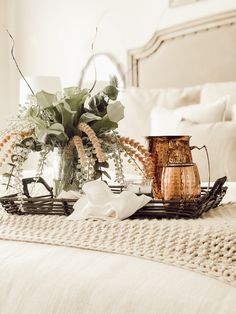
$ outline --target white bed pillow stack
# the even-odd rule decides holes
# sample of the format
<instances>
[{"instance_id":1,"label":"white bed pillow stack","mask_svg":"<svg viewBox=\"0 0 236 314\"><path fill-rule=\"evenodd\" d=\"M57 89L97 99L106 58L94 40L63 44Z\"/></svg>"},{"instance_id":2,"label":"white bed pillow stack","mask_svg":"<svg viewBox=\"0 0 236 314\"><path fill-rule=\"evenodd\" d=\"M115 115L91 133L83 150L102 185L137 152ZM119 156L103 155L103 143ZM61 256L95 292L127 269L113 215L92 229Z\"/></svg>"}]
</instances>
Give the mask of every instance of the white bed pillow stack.
<instances>
[{"instance_id":1,"label":"white bed pillow stack","mask_svg":"<svg viewBox=\"0 0 236 314\"><path fill-rule=\"evenodd\" d=\"M150 113L155 106L157 105L164 108L171 109L178 108L184 106L188 106L194 103L200 103L200 96L201 86L196 86L194 87L181 88L165 89L154 89L136 88L134 87L128 88L120 92L119 99L123 104L125 108L125 116L123 120L119 122L119 130L120 134L131 137L136 139L142 143L144 143L144 137L150 134L151 129L150 120Z\"/></svg>"},{"instance_id":2,"label":"white bed pillow stack","mask_svg":"<svg viewBox=\"0 0 236 314\"><path fill-rule=\"evenodd\" d=\"M223 121L225 116L225 111L227 106L229 102L229 98L230 97L226 96L219 99L212 103L206 104L197 104L186 106L181 107L176 109L170 109L161 107L157 105L152 111L150 117L151 131L151 135L174 135L178 133L178 126L182 119L197 123L206 123Z\"/></svg>"},{"instance_id":3,"label":"white bed pillow stack","mask_svg":"<svg viewBox=\"0 0 236 314\"><path fill-rule=\"evenodd\" d=\"M220 177L227 176L229 181L236 181L236 123L231 121L212 123L199 124L188 121L182 121L179 125L178 130L179 134L187 134L191 136L191 144L194 145L201 146L206 145L209 153L211 169L211 181L214 181ZM196 162L200 171L200 174L202 181L207 181L208 177L207 165L206 158L203 152L200 152L197 150L192 151L193 155L194 162Z\"/></svg>"},{"instance_id":4,"label":"white bed pillow stack","mask_svg":"<svg viewBox=\"0 0 236 314\"><path fill-rule=\"evenodd\" d=\"M232 121L236 121L236 104L235 104L233 105L232 105L231 109L232 117Z\"/></svg>"},{"instance_id":5,"label":"white bed pillow stack","mask_svg":"<svg viewBox=\"0 0 236 314\"><path fill-rule=\"evenodd\" d=\"M211 172L211 180L214 181L218 178L226 175L229 181L236 181L236 124L234 121L236 121L236 105L233 105L234 100L236 104L236 82L225 83L207 84L202 87L201 96L201 104L186 106L172 110L161 108L157 105L153 110L150 117L151 125L151 135L177 135L184 134L191 135L191 145L195 145L199 146L206 145L210 156ZM206 158L202 152L194 151L193 156L194 162L196 162L199 168L202 181L206 181L208 177L207 163ZM233 121L224 121L229 119Z\"/></svg>"},{"instance_id":6,"label":"white bed pillow stack","mask_svg":"<svg viewBox=\"0 0 236 314\"><path fill-rule=\"evenodd\" d=\"M226 83L210 83L203 86L198 86L183 88L154 89L136 88L132 87L120 92L120 99L125 107L125 117L119 124L119 131L121 135L128 136L137 140L142 143L145 143L144 137L147 135L157 135L192 134L191 145L207 144L211 160L212 168L212 179L213 181L220 176L227 175L231 181L236 175L234 164L236 159L235 138L231 136L231 132L235 132L234 125L229 126L228 122L221 122L228 119L236 120L236 89L236 82L228 82ZM207 180L207 175L206 162L204 154L200 152L195 152L194 159L200 168L202 180ZM124 171L129 174L136 174L132 167L125 166ZM215 141L218 136L220 141Z\"/></svg>"},{"instance_id":7,"label":"white bed pillow stack","mask_svg":"<svg viewBox=\"0 0 236 314\"><path fill-rule=\"evenodd\" d=\"M216 125L207 125L191 126L190 132L195 132L191 141L197 142L200 140L200 136L203 136L206 146L207 144L210 155L212 167L212 180L213 180L222 175L227 175L228 181L236 181L236 132L236 82L219 82L217 83L210 83L203 85L201 93L201 104L211 101L215 101L219 97L226 95L230 95L230 100L226 108L225 118L225 122L214 124ZM180 124L180 128L186 128L186 124ZM196 160L200 157L196 155ZM205 128L204 132L201 131Z\"/></svg>"},{"instance_id":8,"label":"white bed pillow stack","mask_svg":"<svg viewBox=\"0 0 236 314\"><path fill-rule=\"evenodd\" d=\"M151 135L191 135L191 145L201 146L206 145L209 153L211 166L211 180L214 181L218 178L226 175L229 180L236 180L236 165L235 161L236 153L236 135L230 133L232 132L236 134L236 123L225 121L225 116L230 104L230 96L226 94L226 96L203 103L195 105L186 106L172 110L164 108L160 108L158 105L153 109L150 117L151 129ZM198 165L200 172L201 180L204 181L208 180L208 176L207 161L204 153L197 150L193 152L193 159Z\"/></svg>"},{"instance_id":9,"label":"white bed pillow stack","mask_svg":"<svg viewBox=\"0 0 236 314\"><path fill-rule=\"evenodd\" d=\"M231 120L233 112L232 113L233 107L233 105L236 104L236 82L220 82L218 83L208 83L203 85L202 87L200 100L201 104L203 104L209 102L213 102L217 100L217 99L226 95L230 95L230 101L228 105L227 104L226 115L226 120Z\"/></svg>"}]
</instances>

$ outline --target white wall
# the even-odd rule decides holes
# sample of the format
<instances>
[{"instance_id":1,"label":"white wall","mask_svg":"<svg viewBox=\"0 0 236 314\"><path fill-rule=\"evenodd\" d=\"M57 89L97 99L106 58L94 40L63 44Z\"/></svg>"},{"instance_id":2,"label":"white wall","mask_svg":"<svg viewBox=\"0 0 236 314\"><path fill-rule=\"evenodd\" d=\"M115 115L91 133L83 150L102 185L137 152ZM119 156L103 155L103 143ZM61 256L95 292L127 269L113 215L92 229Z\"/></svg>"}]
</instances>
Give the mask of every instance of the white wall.
<instances>
[{"instance_id":1,"label":"white wall","mask_svg":"<svg viewBox=\"0 0 236 314\"><path fill-rule=\"evenodd\" d=\"M7 58L7 49L5 49L5 48L7 45L3 30L1 30L0 33L0 48L1 46L0 53L0 88L1 102L2 102L0 105L0 117L4 112L4 108L3 104L6 102L7 98L7 92L5 88L4 89L7 80L8 82L8 63L6 62ZM5 4L3 0L0 0L0 25L2 25L4 21L3 20L3 16L5 9Z\"/></svg>"},{"instance_id":2,"label":"white wall","mask_svg":"<svg viewBox=\"0 0 236 314\"><path fill-rule=\"evenodd\" d=\"M224 12L231 10L236 9L236 0L203 0L192 4L176 7L177 8L167 10L165 16L161 21L159 27L161 28L170 26L174 24L177 24L194 19L219 13Z\"/></svg>"},{"instance_id":3,"label":"white wall","mask_svg":"<svg viewBox=\"0 0 236 314\"><path fill-rule=\"evenodd\" d=\"M13 116L17 110L18 98L18 82L19 76L15 66L12 60L10 51L11 51L12 42L9 37L4 27L6 27L14 37L16 40L15 21L15 0L0 0L0 129L7 123L7 119Z\"/></svg>"},{"instance_id":4,"label":"white wall","mask_svg":"<svg viewBox=\"0 0 236 314\"><path fill-rule=\"evenodd\" d=\"M9 111L9 103L12 103L11 99L10 101L9 101L11 93L11 89L9 83L10 79L10 75L9 73L10 69L9 56L9 49L10 47L8 43L8 37L3 27L2 27L6 22L6 18L5 14L6 10L5 2L4 0L0 0L0 118L2 118L0 121L2 126L5 117L8 116Z\"/></svg>"},{"instance_id":5,"label":"white wall","mask_svg":"<svg viewBox=\"0 0 236 314\"><path fill-rule=\"evenodd\" d=\"M93 40L96 26L98 26L98 32L94 48L95 52L111 52L121 64L124 71L127 71L127 50L144 44L158 28L167 27L177 23L203 16L236 8L236 0L207 0L176 8L168 9L168 0L47 0L1 0L1 5L8 2L7 13L9 23L16 40L16 53L20 65L25 75L33 76L44 75L53 75L61 77L64 86L77 84L81 70L91 53L91 44ZM9 53L9 47L0 35L1 44L4 48L4 57L1 56L1 68L3 61ZM19 75L11 69L11 82L18 82ZM17 96L17 85L7 82L15 88L14 96ZM0 97L5 94L2 89ZM3 79L1 75L1 83Z\"/></svg>"},{"instance_id":6,"label":"white wall","mask_svg":"<svg viewBox=\"0 0 236 314\"><path fill-rule=\"evenodd\" d=\"M54 75L62 76L65 84L75 84L78 80L80 72L91 53L91 44L94 38L96 26L98 26L98 32L94 49L97 52L110 51L125 66L126 60L127 48L142 44L146 40L148 40L150 35L156 29L160 14L164 11L165 2L153 0L140 1L141 5L137 5L137 1L133 0L129 1L125 0L116 1L112 0L32 0L17 0L18 24L20 46L19 51L21 58L21 64L27 75L37 74Z\"/></svg>"}]
</instances>

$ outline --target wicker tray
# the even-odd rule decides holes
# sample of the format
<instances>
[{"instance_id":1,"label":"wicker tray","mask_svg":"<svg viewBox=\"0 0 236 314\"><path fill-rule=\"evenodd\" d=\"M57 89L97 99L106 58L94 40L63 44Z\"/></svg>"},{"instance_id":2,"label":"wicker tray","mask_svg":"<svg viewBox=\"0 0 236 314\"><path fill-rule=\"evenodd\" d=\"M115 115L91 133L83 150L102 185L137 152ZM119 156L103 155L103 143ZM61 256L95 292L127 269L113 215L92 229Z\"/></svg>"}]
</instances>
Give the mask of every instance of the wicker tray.
<instances>
[{"instance_id":1,"label":"wicker tray","mask_svg":"<svg viewBox=\"0 0 236 314\"><path fill-rule=\"evenodd\" d=\"M131 219L140 218L186 218L196 219L209 210L218 206L223 198L228 188L223 186L228 178L224 177L217 180L213 186L209 189L202 187L201 190L201 197L186 201L182 200L178 201L170 201L152 200L145 206L139 210L132 216L130 217ZM36 182L43 184L49 193L46 195L34 197L30 197L28 189L28 185L35 181L35 178L28 178L23 180L24 194L26 196L23 201L23 209L20 209L19 200L16 194L0 198L0 202L5 210L9 213L22 215L29 214L68 215L73 212L73 206L76 200L72 199L58 199L53 197L53 189L41 178ZM114 193L119 193L123 190L123 186L110 186Z\"/></svg>"}]
</instances>

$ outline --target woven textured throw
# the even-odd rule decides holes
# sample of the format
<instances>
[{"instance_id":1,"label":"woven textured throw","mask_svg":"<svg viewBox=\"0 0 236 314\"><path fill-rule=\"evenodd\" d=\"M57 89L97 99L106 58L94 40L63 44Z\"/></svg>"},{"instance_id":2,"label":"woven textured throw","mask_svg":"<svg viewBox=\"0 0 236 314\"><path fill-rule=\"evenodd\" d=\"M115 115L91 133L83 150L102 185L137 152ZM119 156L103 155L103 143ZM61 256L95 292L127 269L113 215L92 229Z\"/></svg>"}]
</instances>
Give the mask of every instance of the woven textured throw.
<instances>
[{"instance_id":1,"label":"woven textured throw","mask_svg":"<svg viewBox=\"0 0 236 314\"><path fill-rule=\"evenodd\" d=\"M230 284L236 287L236 219L223 219L220 213L218 217L209 215L207 218L194 220L141 220L105 221L92 219L76 221L70 221L65 216L27 215L23 216L9 215L2 212L0 215L0 239L23 241L41 243L102 251L128 255L144 258L177 266L215 278ZM236 205L232 205L235 211L236 211Z\"/></svg>"}]
</instances>

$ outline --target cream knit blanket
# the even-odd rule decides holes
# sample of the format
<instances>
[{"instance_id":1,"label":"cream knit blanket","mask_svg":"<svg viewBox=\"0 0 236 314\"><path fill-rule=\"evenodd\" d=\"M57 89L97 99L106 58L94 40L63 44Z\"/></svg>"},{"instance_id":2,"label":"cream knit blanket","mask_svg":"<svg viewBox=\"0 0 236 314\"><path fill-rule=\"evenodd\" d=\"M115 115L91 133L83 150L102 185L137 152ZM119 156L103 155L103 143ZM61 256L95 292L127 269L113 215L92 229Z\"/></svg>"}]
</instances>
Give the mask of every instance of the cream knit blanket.
<instances>
[{"instance_id":1,"label":"cream knit blanket","mask_svg":"<svg viewBox=\"0 0 236 314\"><path fill-rule=\"evenodd\" d=\"M210 276L230 284L236 287L236 215L233 217L227 216L227 212L236 213L236 204L225 207L222 206L206 216L204 219L192 220L136 220L114 221L89 220L71 221L62 216L36 216L28 215L24 216L10 215L4 213L0 213L0 239L33 242L103 251L121 254L131 255L178 266L203 274Z\"/></svg>"}]
</instances>

